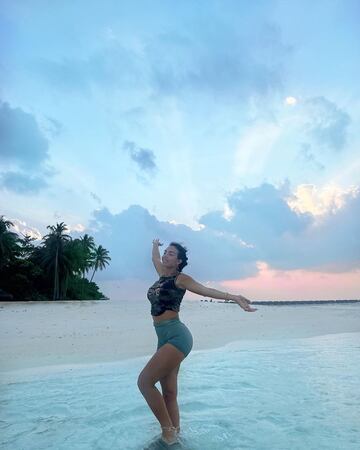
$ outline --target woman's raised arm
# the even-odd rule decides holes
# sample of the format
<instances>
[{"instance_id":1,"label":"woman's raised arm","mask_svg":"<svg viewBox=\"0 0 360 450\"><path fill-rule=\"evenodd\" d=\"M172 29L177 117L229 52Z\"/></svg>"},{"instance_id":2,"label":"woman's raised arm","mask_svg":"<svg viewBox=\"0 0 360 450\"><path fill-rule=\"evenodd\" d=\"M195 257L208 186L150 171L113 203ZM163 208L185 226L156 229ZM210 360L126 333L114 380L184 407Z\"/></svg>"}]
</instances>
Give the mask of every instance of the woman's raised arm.
<instances>
[{"instance_id":1,"label":"woman's raised arm","mask_svg":"<svg viewBox=\"0 0 360 450\"><path fill-rule=\"evenodd\" d=\"M177 283L178 287L185 289L202 296L207 297L218 299L232 300L236 302L243 309L248 312L253 312L257 310L256 308L252 308L248 305L252 302L241 295L235 295L225 292L220 291L212 288L209 288L196 281L188 275L180 273L177 279Z\"/></svg>"},{"instance_id":2,"label":"woman's raised arm","mask_svg":"<svg viewBox=\"0 0 360 450\"><path fill-rule=\"evenodd\" d=\"M154 239L153 241L152 254L152 261L154 265L156 270L160 277L163 273L163 265L161 259L160 253L158 247L163 245L164 244L160 243L159 239Z\"/></svg>"}]
</instances>

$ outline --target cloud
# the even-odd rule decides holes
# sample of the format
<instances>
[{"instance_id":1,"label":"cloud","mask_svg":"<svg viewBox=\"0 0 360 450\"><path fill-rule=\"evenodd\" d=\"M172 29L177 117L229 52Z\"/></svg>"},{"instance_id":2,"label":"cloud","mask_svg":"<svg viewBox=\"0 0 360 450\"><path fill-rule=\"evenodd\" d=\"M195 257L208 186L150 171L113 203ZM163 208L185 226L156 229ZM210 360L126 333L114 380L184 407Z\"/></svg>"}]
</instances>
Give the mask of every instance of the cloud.
<instances>
[{"instance_id":1,"label":"cloud","mask_svg":"<svg viewBox=\"0 0 360 450\"><path fill-rule=\"evenodd\" d=\"M297 186L297 187L290 197L287 198L288 205L295 211L302 213L308 212L315 216L325 215L331 213L336 214L338 210L345 206L348 199L352 197L356 197L359 193L359 191L355 186L348 189L343 189L338 186L332 184L324 186L320 188L313 184L302 184Z\"/></svg>"},{"instance_id":2,"label":"cloud","mask_svg":"<svg viewBox=\"0 0 360 450\"><path fill-rule=\"evenodd\" d=\"M66 57L58 60L52 60L44 58L34 61L30 64L30 69L42 78L58 89L71 93L76 92L88 94L89 90L94 86L131 88L142 82L144 75L144 66L141 60L135 52L116 43L97 50L85 57L79 58L70 58Z\"/></svg>"},{"instance_id":3,"label":"cloud","mask_svg":"<svg viewBox=\"0 0 360 450\"><path fill-rule=\"evenodd\" d=\"M311 145L307 143L303 143L302 145L301 143L301 149L298 154L298 159L302 162L311 167L318 170L324 170L325 166L320 162L317 159L312 151L312 147Z\"/></svg>"},{"instance_id":4,"label":"cloud","mask_svg":"<svg viewBox=\"0 0 360 450\"><path fill-rule=\"evenodd\" d=\"M347 112L342 110L334 103L323 97L316 97L310 99L305 102L305 106L308 114L308 120L305 125L305 129L309 135L313 138L318 145L322 147L326 147L331 150L338 151L342 150L346 145L348 129L351 122L350 117Z\"/></svg>"},{"instance_id":5,"label":"cloud","mask_svg":"<svg viewBox=\"0 0 360 450\"><path fill-rule=\"evenodd\" d=\"M260 186L255 188L247 188L235 192L228 197L227 201L232 214L231 218L224 219L223 212L217 211L212 212L200 217L199 222L209 228L236 234L240 238L249 244L255 245L261 253L270 240L279 238L286 233L290 233L297 234L306 228L311 221L311 216L306 214L300 216L290 209L285 199L285 194L289 192L288 186L278 189L269 183L265 183Z\"/></svg>"},{"instance_id":6,"label":"cloud","mask_svg":"<svg viewBox=\"0 0 360 450\"><path fill-rule=\"evenodd\" d=\"M102 204L102 201L100 197L93 192L90 192L90 196L100 205Z\"/></svg>"},{"instance_id":7,"label":"cloud","mask_svg":"<svg viewBox=\"0 0 360 450\"><path fill-rule=\"evenodd\" d=\"M66 230L67 228L67 232L72 233L76 232L77 233L79 234L84 232L86 230L86 226L80 223L78 223L74 225L67 225Z\"/></svg>"},{"instance_id":8,"label":"cloud","mask_svg":"<svg viewBox=\"0 0 360 450\"><path fill-rule=\"evenodd\" d=\"M249 276L256 273L256 264L252 262L252 249L247 248L235 237L210 230L194 231L189 227L159 220L145 209L137 205L132 206L118 214L111 214L106 208L94 212L94 218L89 225L89 231L94 237L96 242L109 250L112 259L110 267L103 274L99 274L99 279L108 279L145 278L149 280L153 279L155 274L151 259L152 240L157 237L167 245L172 241L183 242L189 251L189 269L192 274L200 279L213 280L220 280L226 277L237 277Z\"/></svg>"},{"instance_id":9,"label":"cloud","mask_svg":"<svg viewBox=\"0 0 360 450\"><path fill-rule=\"evenodd\" d=\"M247 159L259 168L258 155L260 155L260 168L266 154L263 148L267 149L270 144L274 150L271 155L272 162L275 156L280 158L277 164L284 165L284 160L289 165L289 169L293 169L293 175L297 178L310 170L314 173L335 168L339 163L339 157L344 157L349 154L344 152L347 146L351 120L350 115L333 102L324 97L315 97L302 99L298 97L295 102L292 101L291 107L282 108L276 119L272 119L268 125L265 121L264 132L260 129L257 133L253 124L254 131L249 127L246 137L250 142L242 146L245 155L247 155L246 147L251 149L253 145L257 154L256 160L251 159L251 151ZM266 129L271 130L271 126L278 129L278 137L274 133L275 141ZM271 167L273 174L276 169L274 163ZM254 146L257 142L261 145ZM348 147L351 152L351 146Z\"/></svg>"},{"instance_id":10,"label":"cloud","mask_svg":"<svg viewBox=\"0 0 360 450\"><path fill-rule=\"evenodd\" d=\"M151 260L151 242L154 237L159 237L167 246L172 240L182 242L189 250L189 265L183 270L200 280L218 281L244 278L256 275L259 269L259 261L263 261L275 270L310 270L322 272L343 272L360 268L360 240L357 233L360 228L360 189L343 194L342 201L335 209L330 202L327 211L323 210L322 216L310 214L311 207L306 211L301 212L290 202L292 193L287 183L278 188L269 184L264 184L256 188L246 189L234 192L227 200L232 213L225 218L222 211L214 211L203 216L200 220L202 225L198 231L172 221L166 222L160 221L141 206L133 205L118 214L113 214L105 208L94 212L88 230L94 237L96 242L109 250L112 259L110 267L103 273L99 275L99 279L107 280L136 278L150 280L155 276Z\"/></svg>"},{"instance_id":11,"label":"cloud","mask_svg":"<svg viewBox=\"0 0 360 450\"><path fill-rule=\"evenodd\" d=\"M146 173L153 173L157 168L155 161L155 155L153 151L148 149L137 147L135 143L130 141L125 141L123 145L123 149L127 150L129 153L131 158L137 165L140 170Z\"/></svg>"},{"instance_id":12,"label":"cloud","mask_svg":"<svg viewBox=\"0 0 360 450\"><path fill-rule=\"evenodd\" d=\"M0 160L7 163L16 163L21 167L25 169L30 169L37 168L49 158L48 147L49 147L47 139L43 136L33 115L25 112L19 108L11 108L7 102L0 105Z\"/></svg>"},{"instance_id":13,"label":"cloud","mask_svg":"<svg viewBox=\"0 0 360 450\"><path fill-rule=\"evenodd\" d=\"M42 127L45 129L49 132L52 137L56 137L60 135L63 132L64 128L63 124L57 120L53 118L46 116L47 124Z\"/></svg>"},{"instance_id":14,"label":"cloud","mask_svg":"<svg viewBox=\"0 0 360 450\"><path fill-rule=\"evenodd\" d=\"M234 292L246 292L246 295L253 300L257 299L266 300L272 299L281 300L308 300L321 299L326 300L358 298L358 290L360 274L360 270L339 273L329 272L318 272L303 270L297 270L283 271L275 270L265 263L259 263L259 272L256 276L241 280L228 280L222 283L223 290Z\"/></svg>"},{"instance_id":15,"label":"cloud","mask_svg":"<svg viewBox=\"0 0 360 450\"><path fill-rule=\"evenodd\" d=\"M27 223L18 219L14 219L10 218L9 220L13 223L13 227L11 227L13 231L14 231L22 237L28 235L38 241L42 240L42 236L40 232L37 228L27 225Z\"/></svg>"},{"instance_id":16,"label":"cloud","mask_svg":"<svg viewBox=\"0 0 360 450\"><path fill-rule=\"evenodd\" d=\"M58 89L71 93L76 92L87 94L94 87L129 90L134 89L137 93L143 92L145 96L175 96L181 98L194 92L223 101L235 101L248 98L254 95L264 96L275 91L281 90L285 64L291 49L283 44L280 29L274 25L264 24L263 20L258 20L251 25L244 14L237 17L236 22L228 17L210 16L213 27L203 27L201 18L192 17L186 30L180 29L177 22L167 24L166 31L153 30L145 35L138 31L136 36L137 46L130 42L125 45L123 39L107 39L106 44L83 57L54 59L44 58L32 62L31 69ZM116 30L111 30L112 37L116 35Z\"/></svg>"},{"instance_id":17,"label":"cloud","mask_svg":"<svg viewBox=\"0 0 360 450\"><path fill-rule=\"evenodd\" d=\"M341 271L349 270L360 267L360 241L357 230L360 229L360 198L359 191L354 190L343 194L341 205L338 201L338 208L332 208L333 202L329 202L328 210L322 214L320 219L309 212L311 208L302 211L294 207L290 190L288 185L277 188L269 184L264 184L256 188L246 189L233 193L227 200L232 213L230 218L224 219L222 211L215 211L202 216L199 221L208 229L231 234L254 246L253 255L260 261L265 261L276 269L288 270L295 269L303 269Z\"/></svg>"},{"instance_id":18,"label":"cloud","mask_svg":"<svg viewBox=\"0 0 360 450\"><path fill-rule=\"evenodd\" d=\"M18 194L27 195L31 195L36 194L48 186L48 184L43 176L31 176L18 172L13 172L9 171L2 174L0 174L0 187L6 188L7 190L12 191Z\"/></svg>"},{"instance_id":19,"label":"cloud","mask_svg":"<svg viewBox=\"0 0 360 450\"><path fill-rule=\"evenodd\" d=\"M47 165L49 158L49 143L42 133L33 115L25 112L19 108L11 108L7 102L0 105L0 161L3 165L8 167L8 170L0 173L0 186L21 195L32 195L37 193L48 186L48 179L56 173L55 169Z\"/></svg>"},{"instance_id":20,"label":"cloud","mask_svg":"<svg viewBox=\"0 0 360 450\"><path fill-rule=\"evenodd\" d=\"M313 262L318 263L319 268L337 272L352 270L360 267L360 240L359 236L360 222L360 189L356 191L350 191L342 200L343 206L335 211L331 210L323 216L321 221L309 230L309 231L304 237L302 244L306 250L309 258L313 258Z\"/></svg>"},{"instance_id":21,"label":"cloud","mask_svg":"<svg viewBox=\"0 0 360 450\"><path fill-rule=\"evenodd\" d=\"M261 25L261 20L250 26L245 16L237 16L237 24L228 19L224 20L220 17L211 17L212 27L197 27L195 23L185 31L170 31L154 37L146 46L146 52L150 61L152 84L158 94L176 96L181 96L194 91L198 94L204 94L221 101L231 101L248 98L254 95L264 96L274 91L279 91L282 86L283 65L290 51L282 42L280 29L272 25Z\"/></svg>"},{"instance_id":22,"label":"cloud","mask_svg":"<svg viewBox=\"0 0 360 450\"><path fill-rule=\"evenodd\" d=\"M154 153L150 150L142 148L139 148L139 149L131 153L131 157L137 164L140 169L147 172L152 171L156 168L156 164L154 162L155 157Z\"/></svg>"}]
</instances>

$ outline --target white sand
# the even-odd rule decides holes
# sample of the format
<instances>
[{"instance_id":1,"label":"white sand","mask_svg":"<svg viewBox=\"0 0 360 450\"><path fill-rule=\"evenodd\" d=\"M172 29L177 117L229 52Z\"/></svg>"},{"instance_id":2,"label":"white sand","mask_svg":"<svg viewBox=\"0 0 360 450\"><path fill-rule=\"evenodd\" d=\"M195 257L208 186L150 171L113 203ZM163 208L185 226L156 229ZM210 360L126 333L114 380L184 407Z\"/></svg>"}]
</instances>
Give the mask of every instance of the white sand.
<instances>
[{"instance_id":1,"label":"white sand","mask_svg":"<svg viewBox=\"0 0 360 450\"><path fill-rule=\"evenodd\" d=\"M107 362L153 354L156 350L157 341L150 314L150 305L148 301L111 301L36 302L0 303L0 372L54 365ZM257 306L258 311L254 313L247 313L234 304L202 302L199 297L198 301L184 299L179 317L190 329L194 338L194 350L219 347L229 342L242 339L269 339L295 337L307 337L327 334L360 331L360 304L302 306Z\"/></svg>"}]
</instances>

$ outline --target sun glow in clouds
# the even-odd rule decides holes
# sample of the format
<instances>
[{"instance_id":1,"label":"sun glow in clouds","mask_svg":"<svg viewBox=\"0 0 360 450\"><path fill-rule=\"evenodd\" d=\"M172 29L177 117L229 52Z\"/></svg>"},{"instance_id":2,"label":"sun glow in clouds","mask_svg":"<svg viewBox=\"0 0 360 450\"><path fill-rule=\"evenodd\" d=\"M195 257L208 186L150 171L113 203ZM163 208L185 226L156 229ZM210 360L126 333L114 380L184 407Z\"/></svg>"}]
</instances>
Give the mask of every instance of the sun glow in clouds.
<instances>
[{"instance_id":1,"label":"sun glow in clouds","mask_svg":"<svg viewBox=\"0 0 360 450\"><path fill-rule=\"evenodd\" d=\"M80 233L84 232L86 228L83 224L79 223L72 226L68 226L67 224L66 231L70 233L70 232L75 231Z\"/></svg>"},{"instance_id":2,"label":"sun glow in clouds","mask_svg":"<svg viewBox=\"0 0 360 450\"><path fill-rule=\"evenodd\" d=\"M9 220L13 223L12 231L14 231L18 234L24 236L30 236L30 237L35 239L36 240L41 240L42 236L40 232L37 228L29 226L25 221L22 221L18 219L6 219Z\"/></svg>"},{"instance_id":3,"label":"sun glow in clouds","mask_svg":"<svg viewBox=\"0 0 360 450\"><path fill-rule=\"evenodd\" d=\"M285 104L288 105L292 106L296 105L298 101L295 97L291 96L289 96L285 98Z\"/></svg>"},{"instance_id":4,"label":"sun glow in clouds","mask_svg":"<svg viewBox=\"0 0 360 450\"><path fill-rule=\"evenodd\" d=\"M252 300L309 300L318 299L329 300L349 298L355 298L354 292L357 292L360 271L356 270L352 272L338 273L316 272L298 269L294 270L276 270L264 261L258 261L257 264L259 271L257 275L240 280L225 280L218 285L219 289L224 290L242 293Z\"/></svg>"},{"instance_id":5,"label":"sun glow in clouds","mask_svg":"<svg viewBox=\"0 0 360 450\"><path fill-rule=\"evenodd\" d=\"M354 186L347 189L345 189L335 185L329 185L321 187L318 187L312 184L303 184L298 186L293 194L292 198L287 199L287 202L290 208L301 213L306 213L308 212L316 216L322 215L331 212L335 213L339 209L344 206L346 200L349 196L354 197L358 194L358 188Z\"/></svg>"}]
</instances>

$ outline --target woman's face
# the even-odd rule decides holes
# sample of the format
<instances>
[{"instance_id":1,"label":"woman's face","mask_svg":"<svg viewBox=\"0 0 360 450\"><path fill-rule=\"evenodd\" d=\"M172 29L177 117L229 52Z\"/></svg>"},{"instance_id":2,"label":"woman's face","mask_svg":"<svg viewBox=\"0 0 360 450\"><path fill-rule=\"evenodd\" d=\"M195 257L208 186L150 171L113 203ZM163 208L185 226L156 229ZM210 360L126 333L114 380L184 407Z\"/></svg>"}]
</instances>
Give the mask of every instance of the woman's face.
<instances>
[{"instance_id":1,"label":"woman's face","mask_svg":"<svg viewBox=\"0 0 360 450\"><path fill-rule=\"evenodd\" d=\"M178 258L178 252L177 248L173 246L168 246L164 251L164 253L162 259L163 264L167 267L171 268L175 268L177 269L179 264L182 262Z\"/></svg>"}]
</instances>

